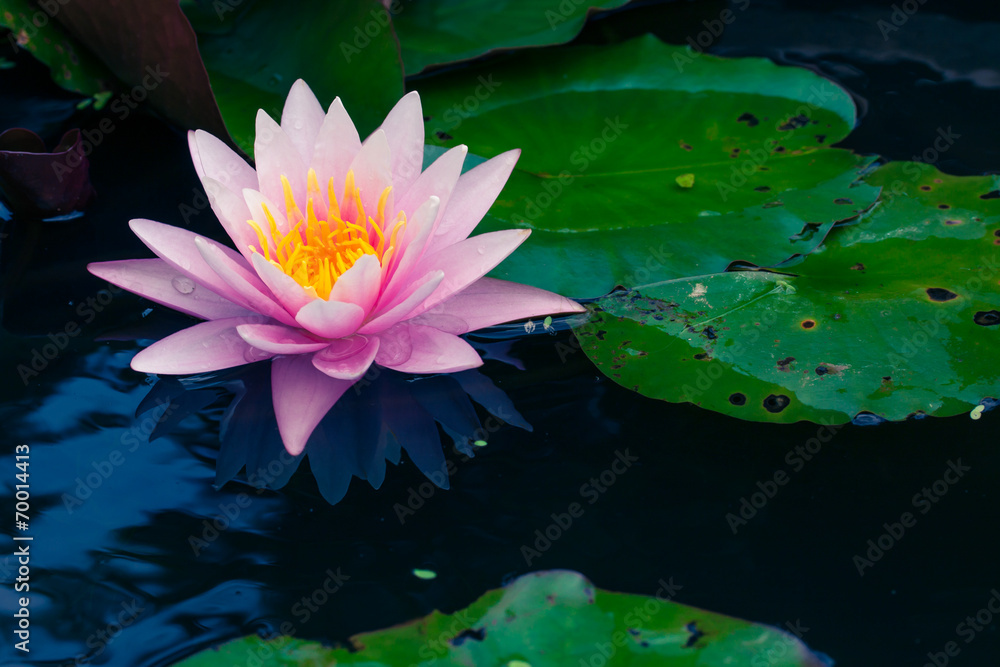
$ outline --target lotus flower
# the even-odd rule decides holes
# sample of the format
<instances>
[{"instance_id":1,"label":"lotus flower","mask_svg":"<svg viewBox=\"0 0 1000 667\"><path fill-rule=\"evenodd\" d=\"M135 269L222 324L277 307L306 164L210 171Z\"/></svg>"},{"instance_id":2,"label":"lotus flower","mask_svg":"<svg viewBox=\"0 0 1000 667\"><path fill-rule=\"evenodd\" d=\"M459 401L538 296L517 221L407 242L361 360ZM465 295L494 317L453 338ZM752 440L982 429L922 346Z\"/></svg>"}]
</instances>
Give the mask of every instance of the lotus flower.
<instances>
[{"instance_id":1,"label":"lotus flower","mask_svg":"<svg viewBox=\"0 0 1000 667\"><path fill-rule=\"evenodd\" d=\"M188 133L193 162L213 208L236 250L178 227L143 219L131 220L131 228L158 258L92 263L88 268L93 274L158 303L205 320L160 340L137 354L130 365L137 371L173 375L207 372L270 359L274 409L283 443L292 455L302 452L315 426L343 394L375 364L405 373L447 373L480 366L483 360L459 334L508 321L554 313L582 312L578 303L538 288L482 277L525 241L530 230L505 230L468 237L503 188L520 152L508 151L462 174L466 146L453 147L421 173L424 146L423 115L416 92L403 96L376 131L363 142L339 99L334 100L326 114L307 85L300 80L291 87L279 125L261 110L256 116L255 170L218 139L202 131Z\"/></svg>"}]
</instances>

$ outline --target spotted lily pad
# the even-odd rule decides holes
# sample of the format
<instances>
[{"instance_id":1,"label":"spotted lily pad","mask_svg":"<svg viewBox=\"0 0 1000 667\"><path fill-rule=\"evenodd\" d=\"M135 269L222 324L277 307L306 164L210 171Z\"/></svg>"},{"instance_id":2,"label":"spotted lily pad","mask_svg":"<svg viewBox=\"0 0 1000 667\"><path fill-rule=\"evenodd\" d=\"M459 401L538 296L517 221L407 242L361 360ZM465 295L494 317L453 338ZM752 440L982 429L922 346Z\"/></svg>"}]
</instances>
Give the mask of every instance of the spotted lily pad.
<instances>
[{"instance_id":1,"label":"spotted lily pad","mask_svg":"<svg viewBox=\"0 0 1000 667\"><path fill-rule=\"evenodd\" d=\"M478 155L491 156L516 147L523 149L517 168L478 232L517 227L534 229L532 237L495 271L494 276L527 283L574 297L599 297L616 287L723 271L735 260L769 267L814 249L834 223L855 217L874 203L878 188L858 181L859 173L872 160L830 146L848 135L856 120L854 103L843 89L805 69L779 66L765 59L721 59L646 37L610 47L572 47L524 52L478 69L468 68L414 82L423 97L428 140L447 146L463 143Z\"/></svg>"},{"instance_id":2,"label":"spotted lily pad","mask_svg":"<svg viewBox=\"0 0 1000 667\"><path fill-rule=\"evenodd\" d=\"M268 641L252 635L197 654L177 667L217 667L243 663L249 658L261 667L282 667L296 665L364 665L368 667L436 666L559 667L581 664L692 667L748 667L765 664L774 667L822 667L825 663L789 632L670 602L670 582L664 582L655 598L602 591L574 571L549 571L525 575L503 589L489 591L467 608L449 616L438 612L411 623L351 638L351 648L329 648L320 644L281 636Z\"/></svg>"},{"instance_id":3,"label":"spotted lily pad","mask_svg":"<svg viewBox=\"0 0 1000 667\"><path fill-rule=\"evenodd\" d=\"M415 3L404 0L390 0L386 4L400 39L404 67L407 74L416 74L431 65L449 63L475 58L493 50L557 44L570 41L582 28L589 14L599 10L616 8L626 4L628 0L506 0L466 0L458 4L452 0L421 0ZM377 14L359 27L372 33L383 22Z\"/></svg>"},{"instance_id":4,"label":"spotted lily pad","mask_svg":"<svg viewBox=\"0 0 1000 667\"><path fill-rule=\"evenodd\" d=\"M870 185L884 188L879 203L856 223L835 229L823 247L782 272L736 271L650 284L599 300L595 321L577 333L584 349L605 375L645 395L675 402L689 401L706 408L755 421L875 422L927 415L947 416L995 405L1000 394L1000 176L950 177L923 163L889 163L864 179Z\"/></svg>"}]
</instances>

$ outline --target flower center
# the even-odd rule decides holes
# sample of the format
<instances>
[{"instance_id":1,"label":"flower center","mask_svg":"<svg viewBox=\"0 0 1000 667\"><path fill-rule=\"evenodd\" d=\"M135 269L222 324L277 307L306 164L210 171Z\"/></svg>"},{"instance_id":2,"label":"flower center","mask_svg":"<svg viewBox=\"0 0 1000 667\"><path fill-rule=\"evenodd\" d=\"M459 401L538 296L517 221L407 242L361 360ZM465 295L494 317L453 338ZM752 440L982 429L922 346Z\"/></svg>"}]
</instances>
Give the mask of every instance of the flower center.
<instances>
[{"instance_id":1,"label":"flower center","mask_svg":"<svg viewBox=\"0 0 1000 667\"><path fill-rule=\"evenodd\" d=\"M386 221L385 214L392 187L386 187L379 198L376 215L371 216L366 213L353 171L347 172L343 194L339 202L334 189L333 177L329 180L326 196L321 192L315 171L310 168L307 178L306 211L304 216L296 201L287 177L282 175L288 229L281 230L266 204L261 205L270 229L265 230L253 220L247 221L256 233L264 257L301 285L326 300L337 279L365 254L376 255L383 268L397 250L398 235L406 228L406 216L401 210L393 220Z\"/></svg>"}]
</instances>

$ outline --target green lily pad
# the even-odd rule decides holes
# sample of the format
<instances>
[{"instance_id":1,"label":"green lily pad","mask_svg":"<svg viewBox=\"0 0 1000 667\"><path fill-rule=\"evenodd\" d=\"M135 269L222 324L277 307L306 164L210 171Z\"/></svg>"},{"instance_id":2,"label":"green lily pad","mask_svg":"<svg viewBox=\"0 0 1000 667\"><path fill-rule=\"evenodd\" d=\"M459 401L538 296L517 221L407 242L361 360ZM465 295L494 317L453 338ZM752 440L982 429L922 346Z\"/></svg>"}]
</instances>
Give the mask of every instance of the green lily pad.
<instances>
[{"instance_id":1,"label":"green lily pad","mask_svg":"<svg viewBox=\"0 0 1000 667\"><path fill-rule=\"evenodd\" d=\"M238 146L251 156L255 132L255 111L262 108L278 120L289 89L296 79L303 78L325 106L339 95L363 137L376 128L404 91L398 44L391 25L377 24L366 33L369 22L384 9L378 0L331 3L325 0L309 0L294 4L294 12L283 0L258 0L252 3L212 3L213 11L192 3L182 4L198 35L198 45L226 126Z\"/></svg>"},{"instance_id":2,"label":"green lily pad","mask_svg":"<svg viewBox=\"0 0 1000 667\"><path fill-rule=\"evenodd\" d=\"M994 407L1000 394L1000 176L954 177L921 163L904 162L887 164L866 178L867 184L884 188L880 202L857 223L833 230L824 247L781 272L739 271L661 282L599 300L595 320L577 334L585 351L606 376L645 395L674 402L689 401L706 408L754 421L843 423L851 420L866 423L927 415L948 416L971 411L977 406Z\"/></svg>"},{"instance_id":3,"label":"green lily pad","mask_svg":"<svg viewBox=\"0 0 1000 667\"><path fill-rule=\"evenodd\" d=\"M616 287L723 271L735 260L769 267L814 250L834 223L856 217L876 200L878 188L858 181L860 171L873 160L830 146L848 135L856 120L854 104L846 91L805 69L778 66L764 59L721 59L646 37L610 47L571 47L521 53L482 69L467 68L416 82L424 102L428 139L449 146L464 143L475 153L489 157L518 146L523 150L517 168L478 233L514 227L532 228L533 236L491 274L579 298L601 296Z\"/></svg>"},{"instance_id":4,"label":"green lily pad","mask_svg":"<svg viewBox=\"0 0 1000 667\"><path fill-rule=\"evenodd\" d=\"M392 0L387 7L400 39L404 68L408 75L416 74L432 65L450 63L474 58L494 50L558 44L570 41L582 28L589 14L595 11L624 6L629 0L507 0L499 3L495 0L469 0L459 3L449 0Z\"/></svg>"},{"instance_id":5,"label":"green lily pad","mask_svg":"<svg viewBox=\"0 0 1000 667\"><path fill-rule=\"evenodd\" d=\"M268 641L255 636L238 639L198 654L180 663L178 667L217 667L245 662L252 655L261 667L284 667L294 665L363 665L367 667L434 666L561 667L580 664L647 666L748 667L764 663L774 667L821 667L824 663L791 633L668 601L662 588L659 598L608 592L596 588L579 573L568 571L549 571L525 575L503 589L491 591L465 609L448 616L437 612L411 623L351 638L352 649L334 648L283 636Z\"/></svg>"},{"instance_id":6,"label":"green lily pad","mask_svg":"<svg viewBox=\"0 0 1000 667\"><path fill-rule=\"evenodd\" d=\"M84 47L79 44L50 14L27 0L0 0L0 25L10 30L7 40L15 47L26 49L37 59L49 67L53 81L64 89L92 98L96 108L101 108L108 98L116 80L114 75Z\"/></svg>"}]
</instances>

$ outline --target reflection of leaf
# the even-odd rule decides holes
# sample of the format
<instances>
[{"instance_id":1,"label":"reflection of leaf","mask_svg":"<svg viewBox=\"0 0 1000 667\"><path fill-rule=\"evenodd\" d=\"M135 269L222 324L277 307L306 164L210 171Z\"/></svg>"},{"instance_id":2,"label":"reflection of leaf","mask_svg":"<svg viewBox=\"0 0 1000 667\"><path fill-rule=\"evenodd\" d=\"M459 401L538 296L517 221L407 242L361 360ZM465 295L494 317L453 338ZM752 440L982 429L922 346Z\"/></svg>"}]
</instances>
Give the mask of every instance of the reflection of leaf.
<instances>
[{"instance_id":1,"label":"reflection of leaf","mask_svg":"<svg viewBox=\"0 0 1000 667\"><path fill-rule=\"evenodd\" d=\"M66 214L83 208L94 194L89 175L89 164L84 152L79 130L71 130L62 137L60 144L50 152L46 151L42 138L29 130L14 128L0 134L0 191L12 207L34 215L47 216Z\"/></svg>"},{"instance_id":2,"label":"reflection of leaf","mask_svg":"<svg viewBox=\"0 0 1000 667\"><path fill-rule=\"evenodd\" d=\"M11 34L8 38L20 48L25 49L50 68L52 79L63 88L95 99L95 107L101 108L115 82L115 77L109 70L75 39L47 12L27 0L0 0L0 26L10 29Z\"/></svg>"},{"instance_id":3,"label":"reflection of leaf","mask_svg":"<svg viewBox=\"0 0 1000 667\"><path fill-rule=\"evenodd\" d=\"M393 23L399 35L405 71L410 76L432 65L450 63L477 57L493 50L564 43L571 40L582 28L589 14L596 10L618 8L629 0L525 0L469 0L459 3L448 0L393 0L388 5Z\"/></svg>"},{"instance_id":4,"label":"reflection of leaf","mask_svg":"<svg viewBox=\"0 0 1000 667\"><path fill-rule=\"evenodd\" d=\"M739 271L664 282L600 299L596 322L578 333L587 353L610 378L643 394L672 401L690 401L707 408L751 420L793 422L801 419L843 423L862 413L858 421L896 420L926 414L945 416L968 412L978 404L993 408L1000 389L1000 177L953 177L918 163L890 163L866 177L867 184L883 187L883 199L856 224L833 230L825 247L786 269L791 275L754 271Z\"/></svg>"},{"instance_id":5,"label":"reflection of leaf","mask_svg":"<svg viewBox=\"0 0 1000 667\"><path fill-rule=\"evenodd\" d=\"M183 4L198 32L198 43L221 112L232 137L247 154L253 153L255 111L262 108L277 120L291 85L298 78L304 79L325 106L339 95L363 137L375 129L403 93L402 72L397 43L391 27L375 23L374 36L363 31L379 12L385 12L378 0L330 3L326 0L308 0L296 3L292 12L284 0L258 0L241 6L227 6L223 12L214 9L210 12L190 3Z\"/></svg>"},{"instance_id":6,"label":"reflection of leaf","mask_svg":"<svg viewBox=\"0 0 1000 667\"><path fill-rule=\"evenodd\" d=\"M874 202L878 188L856 182L861 169L872 160L829 146L843 139L855 124L855 109L848 92L804 69L778 66L764 59L719 59L645 37L611 47L579 47L523 53L480 69L466 68L415 82L424 99L427 136L448 146L462 142L479 155L491 156L517 146L523 150L517 168L478 232L514 227L533 228L533 236L492 274L496 277L527 283L575 297L597 297L620 285L628 286L725 270L736 259L767 267L816 248L834 223L854 217Z\"/></svg>"},{"instance_id":7,"label":"reflection of leaf","mask_svg":"<svg viewBox=\"0 0 1000 667\"><path fill-rule=\"evenodd\" d=\"M664 665L678 667L711 666L748 667L762 663L774 667L821 667L825 664L799 640L783 631L669 601L672 591L660 590L657 598L598 590L578 572L556 570L526 574L502 589L489 591L468 607L452 615L437 613L395 628L353 636L351 649L325 647L320 644L280 636L267 642L257 636L245 637L202 652L181 663L177 667L216 667L236 663L249 655L258 656L261 667L296 665L364 665L368 667L419 665L564 667L579 664L647 666Z\"/></svg>"}]
</instances>

